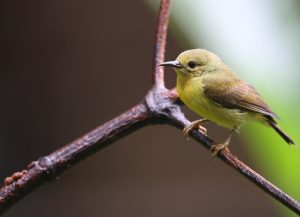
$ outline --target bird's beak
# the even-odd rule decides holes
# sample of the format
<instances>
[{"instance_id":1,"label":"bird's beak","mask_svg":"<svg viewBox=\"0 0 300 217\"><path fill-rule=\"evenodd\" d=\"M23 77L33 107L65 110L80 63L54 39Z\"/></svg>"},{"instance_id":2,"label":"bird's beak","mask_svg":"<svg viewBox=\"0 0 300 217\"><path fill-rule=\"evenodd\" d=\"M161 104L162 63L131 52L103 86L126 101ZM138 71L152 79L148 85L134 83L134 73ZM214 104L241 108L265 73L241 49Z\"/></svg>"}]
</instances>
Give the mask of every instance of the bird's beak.
<instances>
[{"instance_id":1,"label":"bird's beak","mask_svg":"<svg viewBox=\"0 0 300 217\"><path fill-rule=\"evenodd\" d=\"M169 62L164 62L158 65L161 66L165 66L175 68L183 68L183 65L178 61L167 61Z\"/></svg>"}]
</instances>

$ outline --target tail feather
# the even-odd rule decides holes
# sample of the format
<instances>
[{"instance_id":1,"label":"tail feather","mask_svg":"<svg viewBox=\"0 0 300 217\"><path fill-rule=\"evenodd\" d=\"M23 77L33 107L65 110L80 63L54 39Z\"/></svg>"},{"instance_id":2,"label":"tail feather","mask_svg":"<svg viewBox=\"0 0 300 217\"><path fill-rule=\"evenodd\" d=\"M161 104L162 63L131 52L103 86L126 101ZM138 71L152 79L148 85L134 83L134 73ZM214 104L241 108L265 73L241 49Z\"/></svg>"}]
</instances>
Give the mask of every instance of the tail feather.
<instances>
[{"instance_id":1,"label":"tail feather","mask_svg":"<svg viewBox=\"0 0 300 217\"><path fill-rule=\"evenodd\" d=\"M295 145L294 141L282 130L272 118L268 118L268 124L283 138L287 143L291 145Z\"/></svg>"}]
</instances>

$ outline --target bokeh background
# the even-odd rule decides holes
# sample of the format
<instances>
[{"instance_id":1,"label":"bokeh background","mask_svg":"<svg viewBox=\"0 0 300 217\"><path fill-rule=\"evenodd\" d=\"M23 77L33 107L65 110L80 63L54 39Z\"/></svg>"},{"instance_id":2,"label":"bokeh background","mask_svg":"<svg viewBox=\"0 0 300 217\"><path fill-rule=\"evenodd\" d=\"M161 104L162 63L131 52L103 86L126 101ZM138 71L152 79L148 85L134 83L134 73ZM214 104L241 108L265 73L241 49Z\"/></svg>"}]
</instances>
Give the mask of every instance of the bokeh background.
<instances>
[{"instance_id":1,"label":"bokeh background","mask_svg":"<svg viewBox=\"0 0 300 217\"><path fill-rule=\"evenodd\" d=\"M79 0L71 1L30 0L26 1L0 1L0 176L1 180L15 171L23 169L29 162L49 153L126 110L142 99L151 85L152 61L158 2L149 0L113 1ZM180 130L167 126L151 126L140 130L117 142L82 162L62 175L56 182L43 186L25 198L4 215L9 217L26 216L114 216L226 216L294 216L288 210L219 160L214 160L209 152L194 141L185 141ZM167 48L167 60L173 60L183 50L198 47L206 48L218 54L247 81L256 86L282 120L279 124L299 143L299 91L300 43L300 3L295 0L265 0L241 1L235 0L219 1L173 0L172 11ZM289 147L271 130L257 124L250 124L231 143L231 150L237 156L300 201L299 148ZM221 142L228 134L228 130L217 127L213 124L207 124L209 136ZM166 76L168 88L175 86L175 75L168 69ZM197 119L196 115L184 108L186 115L191 119Z\"/></svg>"}]
</instances>

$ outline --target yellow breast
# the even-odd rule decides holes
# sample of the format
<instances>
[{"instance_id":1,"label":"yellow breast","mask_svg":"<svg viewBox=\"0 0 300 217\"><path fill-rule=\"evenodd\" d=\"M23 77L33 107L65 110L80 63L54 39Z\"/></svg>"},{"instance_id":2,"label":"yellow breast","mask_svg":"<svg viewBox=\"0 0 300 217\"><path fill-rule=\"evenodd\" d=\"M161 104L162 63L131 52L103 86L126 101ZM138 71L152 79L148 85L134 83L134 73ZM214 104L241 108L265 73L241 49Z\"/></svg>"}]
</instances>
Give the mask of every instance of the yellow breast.
<instances>
[{"instance_id":1,"label":"yellow breast","mask_svg":"<svg viewBox=\"0 0 300 217\"><path fill-rule=\"evenodd\" d=\"M212 101L205 95L201 77L196 77L191 79L187 79L178 75L177 80L177 84L176 88L180 98L185 104L187 106L196 113L203 117L208 119L224 127L233 129L232 128L241 126L244 121L248 119L249 114L246 112L242 112L236 109L227 109L218 105Z\"/></svg>"}]
</instances>

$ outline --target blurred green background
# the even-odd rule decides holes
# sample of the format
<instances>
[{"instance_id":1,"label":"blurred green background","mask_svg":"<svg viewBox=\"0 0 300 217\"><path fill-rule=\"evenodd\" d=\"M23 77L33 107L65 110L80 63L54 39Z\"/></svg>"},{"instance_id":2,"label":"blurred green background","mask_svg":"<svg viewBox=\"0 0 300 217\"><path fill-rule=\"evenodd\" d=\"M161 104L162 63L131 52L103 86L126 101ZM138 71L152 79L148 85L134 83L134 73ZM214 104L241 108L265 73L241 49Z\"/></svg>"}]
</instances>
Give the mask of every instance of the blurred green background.
<instances>
[{"instance_id":1,"label":"blurred green background","mask_svg":"<svg viewBox=\"0 0 300 217\"><path fill-rule=\"evenodd\" d=\"M300 140L298 124L300 120L300 100L299 96L300 90L299 84L300 80L300 46L299 42L300 34L300 2L296 0L279 1L261 0L248 1L244 0L228 0L224 1L212 0L208 1L202 0L189 0L185 1L173 0L172 5L172 31L177 40L182 43L183 49L187 49L199 47L210 50L220 55L224 61L228 64L243 78L255 86L282 120L278 123L298 144ZM273 182L277 184L289 194L296 198L300 199L300 174L298 168L300 168L300 148L286 146L279 136L270 129L255 123L251 123L241 133L244 139L245 147L251 159L259 168L262 174L268 175ZM294 216L288 210L279 206L283 216ZM147 0L147 4L154 8L158 7L158 1Z\"/></svg>"},{"instance_id":2,"label":"blurred green background","mask_svg":"<svg viewBox=\"0 0 300 217\"><path fill-rule=\"evenodd\" d=\"M70 0L25 0L0 1L0 121L0 180L15 171L23 169L29 162L51 152L119 114L142 99L151 85L151 70L158 5L156 1L134 0L128 1ZM196 142L184 140L181 132L168 126L154 126L145 128L115 143L71 169L55 182L41 187L4 214L11 217L22 216L81 216L174 216L287 216L288 210L219 160L213 160L210 153ZM296 130L299 119L298 75L299 53L299 1L185 1L173 0L172 7L170 33L168 39L166 60L174 59L182 50L198 47L206 48L216 53L242 77L257 88L281 119L280 125L298 144L300 138ZM299 180L299 148L287 146L273 131L262 126L255 124L242 130L241 136L235 136L231 145L231 151L253 168L300 201L300 193L297 187ZM229 131L211 124L207 124L209 136L218 141L223 141ZM170 69L166 74L168 88L175 86L175 76ZM198 117L187 109L183 108L187 116L192 120Z\"/></svg>"}]
</instances>

